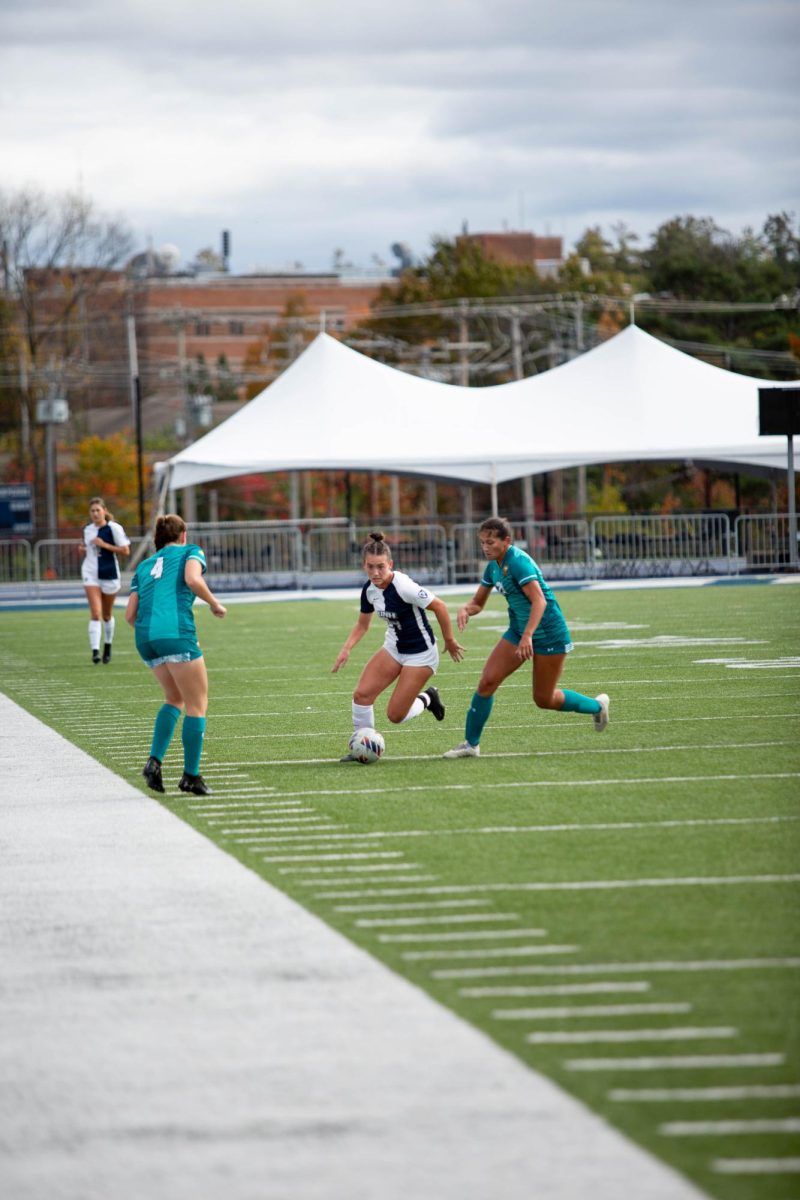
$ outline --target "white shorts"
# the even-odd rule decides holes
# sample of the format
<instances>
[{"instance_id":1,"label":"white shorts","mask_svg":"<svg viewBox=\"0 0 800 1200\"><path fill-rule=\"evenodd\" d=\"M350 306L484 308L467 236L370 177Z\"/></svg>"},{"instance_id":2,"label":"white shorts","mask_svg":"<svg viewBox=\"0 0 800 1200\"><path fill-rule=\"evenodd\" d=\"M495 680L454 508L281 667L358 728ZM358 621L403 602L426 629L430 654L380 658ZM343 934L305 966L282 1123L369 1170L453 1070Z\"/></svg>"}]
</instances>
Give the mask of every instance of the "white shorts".
<instances>
[{"instance_id":1,"label":"white shorts","mask_svg":"<svg viewBox=\"0 0 800 1200\"><path fill-rule=\"evenodd\" d=\"M104 595L113 595L120 591L121 587L121 579L100 580L96 570L92 570L90 564L84 561L81 567L81 575L84 586L89 586L98 587Z\"/></svg>"},{"instance_id":2,"label":"white shorts","mask_svg":"<svg viewBox=\"0 0 800 1200\"><path fill-rule=\"evenodd\" d=\"M425 651L411 654L401 654L392 646L384 643L384 648L394 660L404 666L419 666L430 667L434 674L439 664L439 653L437 644Z\"/></svg>"}]
</instances>

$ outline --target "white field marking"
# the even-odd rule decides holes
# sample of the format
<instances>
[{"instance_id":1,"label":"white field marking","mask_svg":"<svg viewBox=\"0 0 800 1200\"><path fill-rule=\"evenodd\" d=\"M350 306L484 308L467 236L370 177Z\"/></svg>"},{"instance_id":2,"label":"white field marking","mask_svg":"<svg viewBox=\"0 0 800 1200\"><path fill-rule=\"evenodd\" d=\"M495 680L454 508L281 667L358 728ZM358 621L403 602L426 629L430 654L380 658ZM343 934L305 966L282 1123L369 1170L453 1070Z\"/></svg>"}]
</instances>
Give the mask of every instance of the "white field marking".
<instances>
[{"instance_id":1,"label":"white field marking","mask_svg":"<svg viewBox=\"0 0 800 1200\"><path fill-rule=\"evenodd\" d=\"M407 961L415 961L453 959L481 959L513 957L528 957L558 953L572 953L581 948L575 945L568 946L564 945L543 944L517 947L485 948L466 950L455 950L407 951L402 954L402 958Z\"/></svg>"},{"instance_id":2,"label":"white field marking","mask_svg":"<svg viewBox=\"0 0 800 1200\"><path fill-rule=\"evenodd\" d=\"M291 824L292 829L300 832L300 836L307 836L309 827L331 830L339 829L340 825L331 822L331 818L319 814L301 815L287 813L275 816L264 816L256 826L250 825L240 825L236 822L227 821L224 828L218 831L224 834L244 834L258 831L265 828L269 829L278 828L288 830ZM221 826L226 818L208 819L208 824L214 826ZM287 839L268 839L272 840L289 840Z\"/></svg>"},{"instance_id":3,"label":"white field marking","mask_svg":"<svg viewBox=\"0 0 800 1200\"><path fill-rule=\"evenodd\" d=\"M710 886L732 886L758 884L793 883L800 882L800 873L759 875L691 877L673 877L619 880L595 880L505 883L479 883L455 885L440 885L411 891L428 896L471 892L506 892L517 891L532 892L635 889L646 888ZM400 897L409 893L397 888L362 894L386 897ZM348 898L347 894L329 893L324 898Z\"/></svg>"},{"instance_id":4,"label":"white field marking","mask_svg":"<svg viewBox=\"0 0 800 1200\"><path fill-rule=\"evenodd\" d=\"M471 987L458 989L458 995L467 998L550 996L642 993L650 990L651 984L645 981L615 982L597 982L592 983L510 987Z\"/></svg>"},{"instance_id":5,"label":"white field marking","mask_svg":"<svg viewBox=\"0 0 800 1200\"><path fill-rule=\"evenodd\" d=\"M408 882L423 882L432 881L438 877L431 875L422 875L418 876L405 876L401 878ZM319 880L316 879L312 880L298 880L297 883L301 886L305 886L310 887L318 885ZM363 880L364 883L381 882L380 877L368 877ZM398 882L402 880L398 877Z\"/></svg>"},{"instance_id":6,"label":"white field marking","mask_svg":"<svg viewBox=\"0 0 800 1200\"><path fill-rule=\"evenodd\" d=\"M669 649L682 649L708 645L733 646L744 646L767 645L769 639L748 639L737 636L709 636L655 635L650 637L638 638L620 638L596 639L574 643L578 646L607 650Z\"/></svg>"},{"instance_id":7,"label":"white field marking","mask_svg":"<svg viewBox=\"0 0 800 1200\"><path fill-rule=\"evenodd\" d=\"M723 970L800 969L800 957L780 958L753 958L739 959L597 963L562 965L554 967L529 966L455 969L431 972L435 978L473 978L509 975L552 974L573 975L612 973L693 972Z\"/></svg>"},{"instance_id":8,"label":"white field marking","mask_svg":"<svg viewBox=\"0 0 800 1200\"><path fill-rule=\"evenodd\" d=\"M716 1173L730 1175L765 1175L800 1174L800 1157L785 1158L739 1158L735 1159L725 1158L714 1159L711 1163L711 1169Z\"/></svg>"},{"instance_id":9,"label":"white field marking","mask_svg":"<svg viewBox=\"0 0 800 1200\"><path fill-rule=\"evenodd\" d=\"M598 1058L565 1060L562 1064L567 1070L582 1071L638 1071L753 1068L779 1066L784 1065L785 1057L782 1053L745 1053L735 1055L651 1056L632 1058Z\"/></svg>"},{"instance_id":10,"label":"white field marking","mask_svg":"<svg viewBox=\"0 0 800 1200\"><path fill-rule=\"evenodd\" d=\"M370 928L410 926L423 926L439 924L466 924L472 922L501 922L519 919L518 914L469 913L471 914L450 914L432 917L406 917L362 918L355 921L356 928ZM575 949L568 946L569 950Z\"/></svg>"},{"instance_id":11,"label":"white field marking","mask_svg":"<svg viewBox=\"0 0 800 1200\"><path fill-rule=\"evenodd\" d=\"M279 868L279 874L295 874L302 873L307 875L312 874L323 875L338 871L344 871L357 876L351 880L354 884L362 881L357 877L359 872L368 871L383 871L387 872L419 870L423 869L420 864L412 863L391 863L389 864L361 864L346 866L327 866L285 867ZM316 883L330 883L330 880L315 880ZM313 881L301 881L310 883Z\"/></svg>"},{"instance_id":12,"label":"white field marking","mask_svg":"<svg viewBox=\"0 0 800 1200\"><path fill-rule=\"evenodd\" d=\"M338 905L333 906L335 912L352 913L392 911L430 910L444 908L453 908L480 907L486 903L481 899L461 899L457 900L388 903L378 903ZM367 892L363 894L371 894Z\"/></svg>"},{"instance_id":13,"label":"white field marking","mask_svg":"<svg viewBox=\"0 0 800 1200\"><path fill-rule=\"evenodd\" d=\"M476 779L474 783L409 785L393 787L380 786L380 796L396 793L461 791L520 788L595 788L605 786L613 787L714 782L746 782L757 780L800 778L800 772L761 772L757 773L692 775L625 778L601 778L582 780L557 780L510 781L503 783L492 783ZM277 792L275 798L338 796L353 798L361 796L374 798L376 789L372 786L368 788L294 790ZM535 752L515 753L482 754L480 761L519 757L535 757ZM442 755L392 757L394 761L438 761ZM296 765L332 762L329 758L316 760L289 760ZM273 761L261 765L284 765Z\"/></svg>"},{"instance_id":14,"label":"white field marking","mask_svg":"<svg viewBox=\"0 0 800 1200\"><path fill-rule=\"evenodd\" d=\"M255 807L262 809L266 812L276 812L282 814L316 814L316 810L308 805L297 803L262 803L247 802L243 803L222 803L211 805L198 805L195 810L204 813L212 813L217 816L230 812L235 812L239 810L248 811ZM235 795L230 798L234 800L243 800L247 798Z\"/></svg>"},{"instance_id":15,"label":"white field marking","mask_svg":"<svg viewBox=\"0 0 800 1200\"><path fill-rule=\"evenodd\" d=\"M698 665L715 664L724 665L727 669L740 670L773 670L789 668L800 668L800 656L790 656L782 658L759 660L735 659L714 659L694 660Z\"/></svg>"},{"instance_id":16,"label":"white field marking","mask_svg":"<svg viewBox=\"0 0 800 1200\"><path fill-rule=\"evenodd\" d=\"M630 1089L621 1088L611 1089L607 1094L607 1098L613 1102L652 1103L672 1102L731 1101L746 1099L761 1099L792 1098L800 1096L800 1084L779 1084L775 1085L754 1085L678 1088L652 1088Z\"/></svg>"},{"instance_id":17,"label":"white field marking","mask_svg":"<svg viewBox=\"0 0 800 1200\"><path fill-rule=\"evenodd\" d=\"M491 1018L499 1020L577 1019L600 1016L627 1016L651 1014L684 1014L692 1010L692 1005L686 1001L673 1003L654 1003L607 1005L555 1006L515 1009L496 1009L491 1012Z\"/></svg>"},{"instance_id":18,"label":"white field marking","mask_svg":"<svg viewBox=\"0 0 800 1200\"><path fill-rule=\"evenodd\" d=\"M263 848L266 842L297 840L292 837L277 839L256 839L240 836L240 831L233 829L216 829L215 834L235 838L239 844L253 848ZM285 828L287 834L295 834L304 832L304 826L288 824L284 826L274 826L278 828ZM334 825L315 822L313 827L322 830L333 830L340 827ZM297 847L305 849L314 847ZM357 848L364 848L362 845ZM326 848L322 846L317 848Z\"/></svg>"},{"instance_id":19,"label":"white field marking","mask_svg":"<svg viewBox=\"0 0 800 1200\"><path fill-rule=\"evenodd\" d=\"M525 1041L531 1044L555 1044L624 1043L659 1041L679 1041L724 1039L738 1037L739 1031L736 1027L712 1027L680 1027L657 1029L613 1030L565 1031L534 1032L525 1035Z\"/></svg>"},{"instance_id":20,"label":"white field marking","mask_svg":"<svg viewBox=\"0 0 800 1200\"><path fill-rule=\"evenodd\" d=\"M452 933L379 935L378 940L382 942L424 942L487 939L516 938L531 936L547 936L548 931L544 929L518 929L520 930L460 932Z\"/></svg>"},{"instance_id":21,"label":"white field marking","mask_svg":"<svg viewBox=\"0 0 800 1200\"><path fill-rule=\"evenodd\" d=\"M499 835L535 833L587 832L617 830L634 830L652 828L675 828L701 826L717 826L763 824L800 821L800 816L787 815L762 817L736 818L704 818L683 820L586 823L504 826L449 829L377 831L365 833L339 833L332 840L355 840L360 841L393 838L440 837L466 835ZM267 840L300 840L272 838Z\"/></svg>"},{"instance_id":22,"label":"white field marking","mask_svg":"<svg viewBox=\"0 0 800 1200\"><path fill-rule=\"evenodd\" d=\"M263 856L263 861L268 863L330 861L367 860L398 858L402 857L402 852L397 851L393 852L376 852L362 853L297 855L293 854L276 856Z\"/></svg>"},{"instance_id":23,"label":"white field marking","mask_svg":"<svg viewBox=\"0 0 800 1200\"><path fill-rule=\"evenodd\" d=\"M663 1136L670 1137L697 1136L726 1136L771 1133L800 1133L800 1116L787 1118L764 1118L666 1122L658 1126L658 1133Z\"/></svg>"}]
</instances>

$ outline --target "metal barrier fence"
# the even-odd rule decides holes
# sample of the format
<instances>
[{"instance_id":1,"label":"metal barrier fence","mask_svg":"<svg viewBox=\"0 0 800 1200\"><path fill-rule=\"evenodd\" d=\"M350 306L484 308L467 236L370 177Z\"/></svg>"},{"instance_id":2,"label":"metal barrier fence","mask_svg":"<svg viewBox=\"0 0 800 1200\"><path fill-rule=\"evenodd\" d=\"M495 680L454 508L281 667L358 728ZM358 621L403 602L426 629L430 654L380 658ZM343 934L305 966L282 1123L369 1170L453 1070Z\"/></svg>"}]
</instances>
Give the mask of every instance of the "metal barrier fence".
<instances>
[{"instance_id":1,"label":"metal barrier fence","mask_svg":"<svg viewBox=\"0 0 800 1200\"><path fill-rule=\"evenodd\" d=\"M582 579L591 574L592 550L589 526L585 520L567 520L512 523L515 545L529 552L549 579ZM481 556L478 534L479 524L456 524L452 531L452 550L450 568L450 582L478 582L485 562Z\"/></svg>"},{"instance_id":2,"label":"metal barrier fence","mask_svg":"<svg viewBox=\"0 0 800 1200\"><path fill-rule=\"evenodd\" d=\"M726 514L683 516L599 517L592 520L592 541L594 557L594 576L604 578L712 574L733 574L739 569L738 559L733 553L730 523Z\"/></svg>"},{"instance_id":3,"label":"metal barrier fence","mask_svg":"<svg viewBox=\"0 0 800 1200\"><path fill-rule=\"evenodd\" d=\"M363 582L365 577L361 566L361 548L374 527L352 525L346 528L310 528L305 536L306 546L306 578L309 587L357 585ZM385 526L386 536L398 569L413 576L416 581L428 585L442 584L449 581L447 536L444 527L437 525L393 525Z\"/></svg>"},{"instance_id":4,"label":"metal barrier fence","mask_svg":"<svg viewBox=\"0 0 800 1200\"><path fill-rule=\"evenodd\" d=\"M790 524L789 516L782 514L739 516L735 522L735 534L738 554L744 561L746 568L751 570L778 569L785 569L792 564ZM797 562L800 545L796 544L793 562Z\"/></svg>"},{"instance_id":5,"label":"metal barrier fence","mask_svg":"<svg viewBox=\"0 0 800 1200\"><path fill-rule=\"evenodd\" d=\"M0 583L23 583L29 581L32 576L32 548L29 541L21 540L0 540Z\"/></svg>"},{"instance_id":6,"label":"metal barrier fence","mask_svg":"<svg viewBox=\"0 0 800 1200\"><path fill-rule=\"evenodd\" d=\"M597 517L590 524L583 520L514 523L515 544L529 551L548 579L636 578L792 570L789 519L784 513L737 517L733 528L726 514L701 515ZM249 590L354 586L364 581L359 552L371 529L338 519L311 523L275 522L208 523L192 527L192 534L204 548L213 585L224 590ZM449 532L440 524L407 523L384 526L399 569L431 587L447 583L475 585L483 569L477 523L453 525ZM0 540L0 585L32 588L50 593L60 584L79 593L82 556L80 538L30 541L22 539ZM129 584L132 562L152 551L148 538L132 538L132 557L121 562L123 586Z\"/></svg>"}]
</instances>

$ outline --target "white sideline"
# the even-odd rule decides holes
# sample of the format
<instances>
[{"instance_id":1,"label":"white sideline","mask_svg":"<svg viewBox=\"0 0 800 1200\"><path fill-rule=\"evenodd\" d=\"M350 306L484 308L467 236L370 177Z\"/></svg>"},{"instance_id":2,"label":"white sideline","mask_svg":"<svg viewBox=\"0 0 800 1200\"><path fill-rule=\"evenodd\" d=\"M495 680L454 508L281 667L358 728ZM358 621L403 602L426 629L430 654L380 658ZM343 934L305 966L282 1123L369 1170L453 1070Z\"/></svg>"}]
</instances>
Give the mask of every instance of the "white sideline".
<instances>
[{"instance_id":1,"label":"white sideline","mask_svg":"<svg viewBox=\"0 0 800 1200\"><path fill-rule=\"evenodd\" d=\"M0 1096L3 1191L16 1200L286 1200L484 1200L489 1196L523 1200L619 1199L636 1179L637 1200L689 1200L701 1193L564 1093L295 904L149 798L120 779L0 694L0 827L7 850L0 880L0 949L6 985L0 1003L4 1088ZM86 713L104 739L102 714Z\"/></svg>"}]
</instances>

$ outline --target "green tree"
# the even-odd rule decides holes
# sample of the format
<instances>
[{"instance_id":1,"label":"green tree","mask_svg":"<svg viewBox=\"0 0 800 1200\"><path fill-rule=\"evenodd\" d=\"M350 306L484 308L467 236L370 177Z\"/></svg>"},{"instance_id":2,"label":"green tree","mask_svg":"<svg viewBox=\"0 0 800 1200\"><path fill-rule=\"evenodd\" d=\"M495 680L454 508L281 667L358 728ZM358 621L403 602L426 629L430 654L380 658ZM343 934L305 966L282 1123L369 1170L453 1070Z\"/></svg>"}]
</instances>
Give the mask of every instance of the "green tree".
<instances>
[{"instance_id":1,"label":"green tree","mask_svg":"<svg viewBox=\"0 0 800 1200\"><path fill-rule=\"evenodd\" d=\"M124 525L138 525L138 484L136 450L130 441L121 433L105 438L91 436L82 440L76 448L75 466L59 476L60 513L62 524L76 528L86 524L89 502L93 496L100 495L116 518ZM145 492L147 492L149 471L145 464Z\"/></svg>"}]
</instances>

